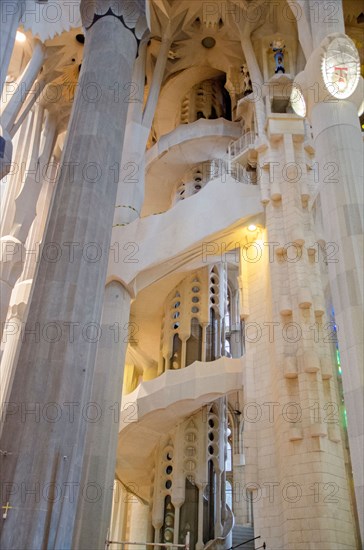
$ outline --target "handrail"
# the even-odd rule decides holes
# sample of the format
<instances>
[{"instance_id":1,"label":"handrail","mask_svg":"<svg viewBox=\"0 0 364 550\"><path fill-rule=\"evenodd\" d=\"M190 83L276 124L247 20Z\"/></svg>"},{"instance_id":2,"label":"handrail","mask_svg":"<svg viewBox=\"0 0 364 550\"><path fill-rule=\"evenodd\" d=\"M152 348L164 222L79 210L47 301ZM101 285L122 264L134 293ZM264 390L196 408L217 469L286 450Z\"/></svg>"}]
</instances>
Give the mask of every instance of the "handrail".
<instances>
[{"instance_id":1,"label":"handrail","mask_svg":"<svg viewBox=\"0 0 364 550\"><path fill-rule=\"evenodd\" d=\"M260 538L261 538L260 534L259 536L253 538L238 544L238 545L233 546L227 550L235 550L235 549L240 547L244 545L254 541ZM259 548L266 548L266 546L265 541L262 547Z\"/></svg>"},{"instance_id":2,"label":"handrail","mask_svg":"<svg viewBox=\"0 0 364 550\"><path fill-rule=\"evenodd\" d=\"M246 150L249 146L254 144L255 140L255 133L251 131L244 133L238 140L232 142L229 147L229 157L232 158L240 154Z\"/></svg>"},{"instance_id":3,"label":"handrail","mask_svg":"<svg viewBox=\"0 0 364 550\"><path fill-rule=\"evenodd\" d=\"M225 535L224 533L220 536L215 539L211 540L204 545L204 550L206 550L209 548L213 548L213 546L217 543L221 543L225 542L227 538L231 533L233 529L235 523L234 516L229 506L226 503L226 509L229 514L227 519L231 521L225 521L224 529Z\"/></svg>"},{"instance_id":4,"label":"handrail","mask_svg":"<svg viewBox=\"0 0 364 550\"><path fill-rule=\"evenodd\" d=\"M106 540L105 543L105 548L108 549L111 544L122 545L120 546L130 545L147 546L164 547L179 548L183 548L187 550L189 550L189 545L187 544L162 543L146 542L140 542L122 541L118 541Z\"/></svg>"},{"instance_id":5,"label":"handrail","mask_svg":"<svg viewBox=\"0 0 364 550\"><path fill-rule=\"evenodd\" d=\"M105 543L105 550L108 550L111 544L120 545L123 550L125 545L149 546L158 547L182 548L186 550L190 550L190 531L187 531L185 539L185 544L166 543L146 542L119 541L114 541L109 539L110 528L108 529L106 538Z\"/></svg>"},{"instance_id":6,"label":"handrail","mask_svg":"<svg viewBox=\"0 0 364 550\"><path fill-rule=\"evenodd\" d=\"M198 181L204 184L214 179L223 177L228 175L237 181L241 183L251 184L256 185L256 172L252 171L250 172L243 166L239 164L231 164L227 158L223 158L221 159L214 159L203 163L198 167L200 171L197 175L197 168L191 169L183 178L183 183L187 184L191 182L196 182L196 175L200 178Z\"/></svg>"}]
</instances>

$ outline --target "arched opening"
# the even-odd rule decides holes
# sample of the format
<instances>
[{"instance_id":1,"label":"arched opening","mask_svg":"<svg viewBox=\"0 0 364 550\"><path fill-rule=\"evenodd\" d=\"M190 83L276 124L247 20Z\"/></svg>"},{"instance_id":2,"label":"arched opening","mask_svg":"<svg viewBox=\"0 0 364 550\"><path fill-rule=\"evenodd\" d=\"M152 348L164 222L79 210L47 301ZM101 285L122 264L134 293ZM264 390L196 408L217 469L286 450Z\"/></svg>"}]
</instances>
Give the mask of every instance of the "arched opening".
<instances>
[{"instance_id":1,"label":"arched opening","mask_svg":"<svg viewBox=\"0 0 364 550\"><path fill-rule=\"evenodd\" d=\"M186 366L188 366L195 361L201 361L202 351L202 328L197 318L191 318L191 334L186 343Z\"/></svg>"},{"instance_id":2,"label":"arched opening","mask_svg":"<svg viewBox=\"0 0 364 550\"><path fill-rule=\"evenodd\" d=\"M217 357L217 345L218 325L218 321L216 313L214 308L210 308L210 322L207 328L206 333L206 361L214 361Z\"/></svg>"},{"instance_id":3,"label":"arched opening","mask_svg":"<svg viewBox=\"0 0 364 550\"><path fill-rule=\"evenodd\" d=\"M173 342L172 355L170 361L170 369L175 370L181 368L181 357L182 343L178 335L179 334L174 334L173 338Z\"/></svg>"},{"instance_id":4,"label":"arched opening","mask_svg":"<svg viewBox=\"0 0 364 550\"><path fill-rule=\"evenodd\" d=\"M205 493L204 498L204 527L203 532L204 544L211 540L215 539L215 532L216 512L215 505L216 483L216 474L213 462L212 460L209 460L208 465L208 482Z\"/></svg>"},{"instance_id":5,"label":"arched opening","mask_svg":"<svg viewBox=\"0 0 364 550\"><path fill-rule=\"evenodd\" d=\"M161 538L162 542L172 543L174 539L174 529L175 509L171 501L171 496L167 495L165 498L164 515L164 523L161 529Z\"/></svg>"}]
</instances>

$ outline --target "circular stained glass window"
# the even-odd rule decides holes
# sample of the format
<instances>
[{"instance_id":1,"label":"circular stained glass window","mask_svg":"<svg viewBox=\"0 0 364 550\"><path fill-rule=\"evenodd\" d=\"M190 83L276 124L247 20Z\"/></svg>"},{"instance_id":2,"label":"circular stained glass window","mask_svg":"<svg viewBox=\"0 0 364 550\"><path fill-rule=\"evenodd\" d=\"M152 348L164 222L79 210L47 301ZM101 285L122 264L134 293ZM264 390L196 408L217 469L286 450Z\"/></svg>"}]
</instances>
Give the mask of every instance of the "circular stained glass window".
<instances>
[{"instance_id":1,"label":"circular stained glass window","mask_svg":"<svg viewBox=\"0 0 364 550\"><path fill-rule=\"evenodd\" d=\"M343 35L332 39L327 47L322 60L322 73L325 85L330 94L338 99L344 99L350 97L354 92L358 84L360 75L360 57L353 41L348 37Z\"/></svg>"}]
</instances>

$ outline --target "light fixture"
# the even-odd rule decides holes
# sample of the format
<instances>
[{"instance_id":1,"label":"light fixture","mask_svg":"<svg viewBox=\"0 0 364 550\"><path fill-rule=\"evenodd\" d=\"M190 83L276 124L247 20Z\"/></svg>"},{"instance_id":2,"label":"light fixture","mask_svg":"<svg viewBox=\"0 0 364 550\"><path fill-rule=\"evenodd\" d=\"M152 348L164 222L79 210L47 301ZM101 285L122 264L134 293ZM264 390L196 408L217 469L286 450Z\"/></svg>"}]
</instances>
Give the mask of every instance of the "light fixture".
<instances>
[{"instance_id":1,"label":"light fixture","mask_svg":"<svg viewBox=\"0 0 364 550\"><path fill-rule=\"evenodd\" d=\"M257 230L257 226L253 224L252 224L248 226L248 230L252 232Z\"/></svg>"},{"instance_id":2,"label":"light fixture","mask_svg":"<svg viewBox=\"0 0 364 550\"><path fill-rule=\"evenodd\" d=\"M26 41L26 36L23 32L17 31L16 34L16 41L22 43Z\"/></svg>"}]
</instances>

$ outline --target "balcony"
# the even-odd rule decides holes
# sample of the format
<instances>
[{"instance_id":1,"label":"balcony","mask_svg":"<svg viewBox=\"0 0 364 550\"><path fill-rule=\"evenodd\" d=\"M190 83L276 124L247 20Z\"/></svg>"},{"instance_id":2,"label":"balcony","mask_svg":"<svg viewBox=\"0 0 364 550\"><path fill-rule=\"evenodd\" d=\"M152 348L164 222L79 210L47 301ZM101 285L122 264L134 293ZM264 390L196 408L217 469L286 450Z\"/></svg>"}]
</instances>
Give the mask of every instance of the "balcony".
<instances>
[{"instance_id":1,"label":"balcony","mask_svg":"<svg viewBox=\"0 0 364 550\"><path fill-rule=\"evenodd\" d=\"M201 407L231 392L239 389L245 384L245 356L238 359L222 357L212 362L201 362L197 361L188 367L177 370L169 370L155 379L142 383L130 394L123 396L119 432L120 430L116 470L118 478L126 485L134 487L136 494L147 502L150 496L150 489L151 471L154 463L153 451L161 436L169 431L180 421L193 413Z\"/></svg>"},{"instance_id":2,"label":"balcony","mask_svg":"<svg viewBox=\"0 0 364 550\"><path fill-rule=\"evenodd\" d=\"M173 204L175 204L196 194L202 190L210 181L218 179L222 183L226 183L229 178L243 184L253 185L257 185L257 179L256 170L252 169L248 169L240 164L232 164L227 158L223 158L204 162L183 174L182 182L178 183Z\"/></svg>"},{"instance_id":3,"label":"balcony","mask_svg":"<svg viewBox=\"0 0 364 550\"><path fill-rule=\"evenodd\" d=\"M256 137L254 132L250 131L241 136L240 138L232 142L229 146L229 157L230 161L234 162L238 162L241 164L246 164L249 159L250 161L251 154L253 151Z\"/></svg>"}]
</instances>

